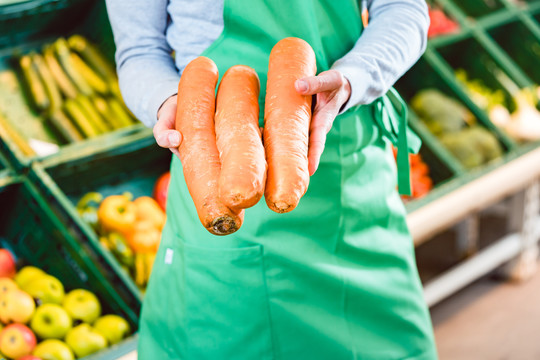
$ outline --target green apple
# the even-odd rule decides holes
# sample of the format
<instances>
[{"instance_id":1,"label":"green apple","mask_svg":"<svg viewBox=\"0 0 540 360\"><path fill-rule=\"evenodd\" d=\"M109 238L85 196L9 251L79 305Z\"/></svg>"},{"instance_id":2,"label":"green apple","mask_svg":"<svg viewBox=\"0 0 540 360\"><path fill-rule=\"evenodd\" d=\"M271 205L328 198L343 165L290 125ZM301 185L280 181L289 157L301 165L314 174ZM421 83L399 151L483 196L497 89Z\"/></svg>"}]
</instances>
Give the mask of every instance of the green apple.
<instances>
[{"instance_id":1,"label":"green apple","mask_svg":"<svg viewBox=\"0 0 540 360\"><path fill-rule=\"evenodd\" d=\"M37 336L43 339L49 339L54 338L59 339L63 339L72 326L72 321L66 310L59 305L55 304L44 304L38 307L31 321L30 326Z\"/></svg>"},{"instance_id":2,"label":"green apple","mask_svg":"<svg viewBox=\"0 0 540 360\"><path fill-rule=\"evenodd\" d=\"M104 336L108 340L109 344L115 344L121 341L124 337L130 333L130 327L128 322L123 318L117 315L106 315L97 319L93 326L95 330Z\"/></svg>"},{"instance_id":3,"label":"green apple","mask_svg":"<svg viewBox=\"0 0 540 360\"><path fill-rule=\"evenodd\" d=\"M37 345L33 352L33 355L43 360L74 360L74 355L71 349L64 342L57 339L47 339Z\"/></svg>"},{"instance_id":4,"label":"green apple","mask_svg":"<svg viewBox=\"0 0 540 360\"><path fill-rule=\"evenodd\" d=\"M51 303L56 304L62 304L64 297L64 288L61 282L56 278L50 275L45 275L37 278L33 280L28 282L22 289L26 291L30 295L37 300L39 304Z\"/></svg>"},{"instance_id":5,"label":"green apple","mask_svg":"<svg viewBox=\"0 0 540 360\"><path fill-rule=\"evenodd\" d=\"M63 306L66 310L73 320L79 320L85 323L92 324L101 314L101 306L97 297L90 291L82 289L75 289L67 294L63 302Z\"/></svg>"},{"instance_id":6,"label":"green apple","mask_svg":"<svg viewBox=\"0 0 540 360\"><path fill-rule=\"evenodd\" d=\"M69 331L66 336L65 340L78 358L86 356L94 353L105 348L107 345L107 339L88 324L80 324Z\"/></svg>"},{"instance_id":7,"label":"green apple","mask_svg":"<svg viewBox=\"0 0 540 360\"><path fill-rule=\"evenodd\" d=\"M31 281L37 278L42 276L47 275L44 271L36 267L30 266L25 266L15 275L14 279L16 283L20 288L24 288L25 285Z\"/></svg>"},{"instance_id":8,"label":"green apple","mask_svg":"<svg viewBox=\"0 0 540 360\"><path fill-rule=\"evenodd\" d=\"M16 359L30 354L36 345L36 338L34 334L27 326L20 324L12 324L5 327L0 333L0 351L9 358Z\"/></svg>"},{"instance_id":9,"label":"green apple","mask_svg":"<svg viewBox=\"0 0 540 360\"><path fill-rule=\"evenodd\" d=\"M25 292L19 289L15 289L0 297L0 321L6 324L11 322L22 323L27 323L33 315L35 310L35 303L33 298Z\"/></svg>"}]
</instances>

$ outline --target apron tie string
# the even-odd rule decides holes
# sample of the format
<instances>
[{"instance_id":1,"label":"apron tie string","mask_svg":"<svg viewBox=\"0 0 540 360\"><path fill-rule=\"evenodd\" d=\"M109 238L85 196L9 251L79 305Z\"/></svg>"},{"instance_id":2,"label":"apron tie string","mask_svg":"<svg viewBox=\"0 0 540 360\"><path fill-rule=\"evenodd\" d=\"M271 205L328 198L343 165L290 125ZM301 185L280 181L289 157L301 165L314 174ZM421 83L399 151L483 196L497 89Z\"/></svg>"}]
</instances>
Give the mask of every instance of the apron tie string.
<instances>
[{"instance_id":1,"label":"apron tie string","mask_svg":"<svg viewBox=\"0 0 540 360\"><path fill-rule=\"evenodd\" d=\"M407 123L408 114L407 110L407 106L404 101L394 88L391 88L386 95L376 100L375 105L375 120L383 136L387 138L397 149L398 190L401 195L411 195L411 183L410 172L409 153L417 153L421 144L419 137L408 128Z\"/></svg>"}]
</instances>

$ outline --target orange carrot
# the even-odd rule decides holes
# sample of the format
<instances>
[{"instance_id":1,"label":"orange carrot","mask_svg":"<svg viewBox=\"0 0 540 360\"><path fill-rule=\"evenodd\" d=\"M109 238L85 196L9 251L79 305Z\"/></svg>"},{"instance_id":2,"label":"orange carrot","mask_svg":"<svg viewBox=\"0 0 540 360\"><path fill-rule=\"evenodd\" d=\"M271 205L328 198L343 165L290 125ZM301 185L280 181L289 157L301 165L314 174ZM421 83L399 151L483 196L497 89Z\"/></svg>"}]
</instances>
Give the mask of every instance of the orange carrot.
<instances>
[{"instance_id":1,"label":"orange carrot","mask_svg":"<svg viewBox=\"0 0 540 360\"><path fill-rule=\"evenodd\" d=\"M300 95L295 88L294 84L297 79L316 75L316 61L314 52L308 43L298 38L285 38L277 43L273 48L270 54L266 98L265 113L264 143L268 164L268 170L265 194L266 201L269 208L276 212L281 213L292 211L306 191L309 183L308 158L308 148L309 130L311 118L311 96Z\"/></svg>"},{"instance_id":2,"label":"orange carrot","mask_svg":"<svg viewBox=\"0 0 540 360\"><path fill-rule=\"evenodd\" d=\"M258 75L251 67L240 65L230 67L224 75L219 86L217 94L215 123L216 127L217 146L222 164L219 182L219 195L222 202L229 207L235 209L251 207L258 203L264 192L267 169L264 148L262 144L260 128L258 124L259 112L258 98L260 85Z\"/></svg>"},{"instance_id":3,"label":"orange carrot","mask_svg":"<svg viewBox=\"0 0 540 360\"><path fill-rule=\"evenodd\" d=\"M233 211L223 204L218 197L218 182L221 165L217 148L214 123L215 105L215 89L218 78L218 69L212 60L201 56L190 62L183 71L178 87L178 97L176 117L176 129L182 133L184 139L179 148L180 157L183 167L184 176L190 194L194 202L200 221L207 230L216 235L225 235L233 233L240 228L243 220L243 211Z\"/></svg>"}]
</instances>

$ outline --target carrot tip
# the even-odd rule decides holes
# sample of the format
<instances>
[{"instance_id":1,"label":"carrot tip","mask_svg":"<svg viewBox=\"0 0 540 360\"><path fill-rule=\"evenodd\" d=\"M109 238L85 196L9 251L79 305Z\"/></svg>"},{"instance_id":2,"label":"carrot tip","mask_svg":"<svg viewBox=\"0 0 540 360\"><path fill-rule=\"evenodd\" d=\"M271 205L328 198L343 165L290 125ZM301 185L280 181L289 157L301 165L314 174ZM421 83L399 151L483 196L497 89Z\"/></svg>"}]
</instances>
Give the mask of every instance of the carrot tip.
<instances>
[{"instance_id":1,"label":"carrot tip","mask_svg":"<svg viewBox=\"0 0 540 360\"><path fill-rule=\"evenodd\" d=\"M279 213L284 213L288 212L292 210L291 205L286 203L287 202L277 202L273 204L272 210L273 210Z\"/></svg>"},{"instance_id":2,"label":"carrot tip","mask_svg":"<svg viewBox=\"0 0 540 360\"><path fill-rule=\"evenodd\" d=\"M233 233L237 231L239 227L233 218L225 216L223 216L215 219L212 223L211 228L211 232L216 235L227 235Z\"/></svg>"}]
</instances>

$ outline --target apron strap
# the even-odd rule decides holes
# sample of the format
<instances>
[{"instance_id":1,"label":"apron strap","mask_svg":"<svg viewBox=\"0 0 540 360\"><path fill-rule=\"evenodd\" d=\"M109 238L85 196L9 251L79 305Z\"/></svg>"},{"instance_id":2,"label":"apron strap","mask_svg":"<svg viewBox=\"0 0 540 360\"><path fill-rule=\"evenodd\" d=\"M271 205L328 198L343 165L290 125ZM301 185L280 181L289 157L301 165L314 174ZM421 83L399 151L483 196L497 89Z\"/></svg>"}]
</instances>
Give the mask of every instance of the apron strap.
<instances>
[{"instance_id":1,"label":"apron strap","mask_svg":"<svg viewBox=\"0 0 540 360\"><path fill-rule=\"evenodd\" d=\"M375 120L383 136L387 138L397 149L398 190L401 195L411 195L411 185L410 172L409 153L417 153L421 145L421 141L419 137L407 127L407 121L408 115L407 110L407 106L404 101L394 88L391 88L387 94L375 101Z\"/></svg>"}]
</instances>

